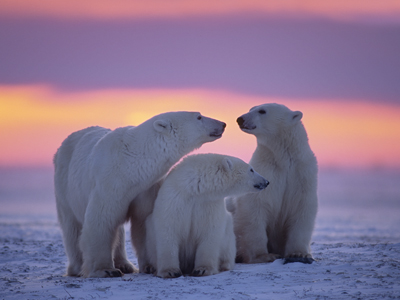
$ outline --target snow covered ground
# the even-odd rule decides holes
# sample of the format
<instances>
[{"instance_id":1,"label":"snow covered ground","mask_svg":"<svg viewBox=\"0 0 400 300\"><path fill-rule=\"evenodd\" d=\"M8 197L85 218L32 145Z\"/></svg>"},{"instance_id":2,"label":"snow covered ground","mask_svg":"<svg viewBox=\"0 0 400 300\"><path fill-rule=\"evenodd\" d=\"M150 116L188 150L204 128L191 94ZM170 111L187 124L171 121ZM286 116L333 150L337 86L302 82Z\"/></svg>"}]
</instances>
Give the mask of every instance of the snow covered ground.
<instances>
[{"instance_id":1,"label":"snow covered ground","mask_svg":"<svg viewBox=\"0 0 400 300\"><path fill-rule=\"evenodd\" d=\"M63 276L67 260L63 248L61 234L56 218L52 184L52 170L1 170L0 175L0 299L201 299L371 299L400 298L400 172L379 171L366 173L356 172L321 171L319 181L320 208L313 238L312 249L314 257L317 261L310 265L295 263L283 265L281 259L272 263L251 265L237 264L233 271L206 277L182 277L175 279L162 279L146 274L135 274L125 275L121 278L95 279L72 278ZM137 264L127 233L127 248L129 258Z\"/></svg>"}]
</instances>

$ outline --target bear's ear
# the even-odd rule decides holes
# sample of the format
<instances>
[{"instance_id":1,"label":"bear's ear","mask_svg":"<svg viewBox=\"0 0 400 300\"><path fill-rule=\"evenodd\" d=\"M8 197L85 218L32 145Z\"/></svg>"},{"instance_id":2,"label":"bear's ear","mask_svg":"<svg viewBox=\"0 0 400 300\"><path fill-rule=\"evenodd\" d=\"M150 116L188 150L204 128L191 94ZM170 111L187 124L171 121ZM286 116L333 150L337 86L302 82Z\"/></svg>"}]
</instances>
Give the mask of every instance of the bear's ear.
<instances>
[{"instance_id":1,"label":"bear's ear","mask_svg":"<svg viewBox=\"0 0 400 300\"><path fill-rule=\"evenodd\" d=\"M300 111L295 111L291 113L291 120L292 124L296 124L297 123L302 119L303 115L304 114Z\"/></svg>"},{"instance_id":2,"label":"bear's ear","mask_svg":"<svg viewBox=\"0 0 400 300\"><path fill-rule=\"evenodd\" d=\"M231 160L227 157L225 157L222 162L224 169L228 172L230 172L233 168L233 164Z\"/></svg>"},{"instance_id":3,"label":"bear's ear","mask_svg":"<svg viewBox=\"0 0 400 300\"><path fill-rule=\"evenodd\" d=\"M154 127L156 131L164 133L162 132L165 132L170 131L171 125L169 121L167 120L157 120L153 123L153 127Z\"/></svg>"}]
</instances>

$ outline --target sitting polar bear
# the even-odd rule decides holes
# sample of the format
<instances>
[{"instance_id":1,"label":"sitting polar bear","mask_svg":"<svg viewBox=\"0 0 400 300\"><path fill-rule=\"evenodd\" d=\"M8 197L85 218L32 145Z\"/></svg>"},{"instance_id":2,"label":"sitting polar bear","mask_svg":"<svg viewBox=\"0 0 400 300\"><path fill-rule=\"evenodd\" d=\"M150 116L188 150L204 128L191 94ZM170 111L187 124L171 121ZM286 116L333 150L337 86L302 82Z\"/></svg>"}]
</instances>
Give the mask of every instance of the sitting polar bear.
<instances>
[{"instance_id":1,"label":"sitting polar bear","mask_svg":"<svg viewBox=\"0 0 400 300\"><path fill-rule=\"evenodd\" d=\"M273 104L265 104L253 108L247 113L236 119L243 132L255 135L257 139L257 147L250 161L255 170L270 180L271 187L258 194L250 194L235 199L234 225L237 242L237 262L252 263L273 261L276 257L284 257L286 262L299 261L305 263L312 263L313 259L310 253L310 243L317 212L317 161L309 145L306 131L301 121L302 113L298 111L292 111L283 105Z\"/></svg>"},{"instance_id":2,"label":"sitting polar bear","mask_svg":"<svg viewBox=\"0 0 400 300\"><path fill-rule=\"evenodd\" d=\"M210 275L233 268L236 253L235 240L232 217L225 208L224 197L259 191L267 187L268 183L264 178L253 170L251 166L237 158L215 154L200 154L187 157L168 174L158 193L153 212L146 221L147 233L148 271L156 271L156 275L163 278L178 277L184 274L190 274L196 276Z\"/></svg>"},{"instance_id":3,"label":"sitting polar bear","mask_svg":"<svg viewBox=\"0 0 400 300\"><path fill-rule=\"evenodd\" d=\"M58 217L63 234L64 243L69 262L66 275L90 277L113 277L122 276L122 272L127 273L136 271L126 257L123 223L127 220L128 208L134 206L136 196L148 189L163 177L170 168L181 158L204 143L213 141L221 137L226 124L222 122L202 116L195 112L170 112L155 116L136 127L130 126L111 130L100 127L90 127L73 133L64 141L54 157L55 173L55 192Z\"/></svg>"}]
</instances>

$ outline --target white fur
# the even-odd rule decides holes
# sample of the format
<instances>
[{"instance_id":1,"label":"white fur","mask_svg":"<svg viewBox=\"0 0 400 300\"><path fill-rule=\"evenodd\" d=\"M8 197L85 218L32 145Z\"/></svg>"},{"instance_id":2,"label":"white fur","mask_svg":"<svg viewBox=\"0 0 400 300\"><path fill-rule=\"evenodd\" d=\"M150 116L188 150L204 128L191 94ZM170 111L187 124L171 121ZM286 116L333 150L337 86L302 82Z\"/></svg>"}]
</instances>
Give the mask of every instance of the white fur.
<instances>
[{"instance_id":1,"label":"white fur","mask_svg":"<svg viewBox=\"0 0 400 300\"><path fill-rule=\"evenodd\" d=\"M238 118L239 125L243 131L256 136L257 140L257 147L249 163L263 176L269 179L271 184L267 189L258 194L250 194L237 198L235 202L234 224L237 243L237 255L238 261L249 263L265 262L272 261L278 257L293 258L311 258L310 243L315 221L318 206L317 193L317 161L309 145L306 131L301 121L302 113L298 111L294 112L282 105L276 104L265 104L253 108L247 113Z\"/></svg>"},{"instance_id":2,"label":"white fur","mask_svg":"<svg viewBox=\"0 0 400 300\"><path fill-rule=\"evenodd\" d=\"M132 202L128 212L131 225L131 241L133 246L135 250L138 261L139 268L139 272L144 273L150 273L151 265L148 260L146 245L146 220L148 216L152 213L155 201L157 197L158 193L164 179L162 179L150 188L140 194L136 197L134 202Z\"/></svg>"},{"instance_id":3,"label":"white fur","mask_svg":"<svg viewBox=\"0 0 400 300\"><path fill-rule=\"evenodd\" d=\"M233 268L236 251L232 217L225 207L224 197L259 191L267 186L268 182L251 168L248 164L237 158L215 154L200 154L187 157L168 174L159 192L155 203L153 212L146 221L147 231L147 246L150 265L159 277L175 277L185 274L200 276L210 275Z\"/></svg>"},{"instance_id":4,"label":"white fur","mask_svg":"<svg viewBox=\"0 0 400 300\"><path fill-rule=\"evenodd\" d=\"M86 277L108 277L121 276L123 272L133 272L135 267L127 260L124 244L124 230L122 224L126 221L129 207L133 209L136 197L158 182L180 158L203 144L219 138L224 130L225 124L216 120L204 117L194 112L171 112L158 115L136 127L130 126L111 130L100 127L90 127L72 134L64 141L54 157L55 171L55 189L58 217L63 233L64 243L69 262L67 274L73 276L82 275ZM138 203L143 203L139 198Z\"/></svg>"}]
</instances>

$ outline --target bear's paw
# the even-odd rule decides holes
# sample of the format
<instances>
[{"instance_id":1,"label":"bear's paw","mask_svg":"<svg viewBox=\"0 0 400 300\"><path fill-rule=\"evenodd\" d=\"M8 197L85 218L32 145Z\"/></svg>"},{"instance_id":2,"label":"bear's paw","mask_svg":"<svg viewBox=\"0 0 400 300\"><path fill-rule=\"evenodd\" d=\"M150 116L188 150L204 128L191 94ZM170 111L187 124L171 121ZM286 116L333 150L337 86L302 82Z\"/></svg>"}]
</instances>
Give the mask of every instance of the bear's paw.
<instances>
[{"instance_id":1,"label":"bear's paw","mask_svg":"<svg viewBox=\"0 0 400 300\"><path fill-rule=\"evenodd\" d=\"M123 275L122 271L118 269L107 269L109 270L104 270L104 272L108 275L103 277L122 277Z\"/></svg>"},{"instance_id":2,"label":"bear's paw","mask_svg":"<svg viewBox=\"0 0 400 300\"><path fill-rule=\"evenodd\" d=\"M122 262L115 262L115 268L120 270L122 273L127 274L134 273L138 273L138 269L137 268L133 266L133 264L126 260ZM115 276L113 277L117 277L119 276Z\"/></svg>"},{"instance_id":3,"label":"bear's paw","mask_svg":"<svg viewBox=\"0 0 400 300\"><path fill-rule=\"evenodd\" d=\"M201 276L207 276L217 274L217 273L213 268L207 267L196 267L192 272L192 276L200 277Z\"/></svg>"},{"instance_id":4,"label":"bear's paw","mask_svg":"<svg viewBox=\"0 0 400 300\"><path fill-rule=\"evenodd\" d=\"M152 265L148 264L144 266L143 270L144 270L143 272L147 274L155 274L156 272L156 270Z\"/></svg>"},{"instance_id":5,"label":"bear's paw","mask_svg":"<svg viewBox=\"0 0 400 300\"><path fill-rule=\"evenodd\" d=\"M162 270L156 274L158 275L156 276L163 278L177 278L183 275L181 270L178 268L170 268L168 269Z\"/></svg>"},{"instance_id":6,"label":"bear's paw","mask_svg":"<svg viewBox=\"0 0 400 300\"><path fill-rule=\"evenodd\" d=\"M312 255L308 253L307 254L299 253L293 253L284 258L284 264L296 262L300 262L306 264L311 264L316 260L314 259L313 259Z\"/></svg>"},{"instance_id":7,"label":"bear's paw","mask_svg":"<svg viewBox=\"0 0 400 300\"><path fill-rule=\"evenodd\" d=\"M104 269L93 271L89 273L83 273L84 278L85 277L94 278L101 278L118 277L122 277L123 275L122 271L118 269L113 268L115 269Z\"/></svg>"}]
</instances>

